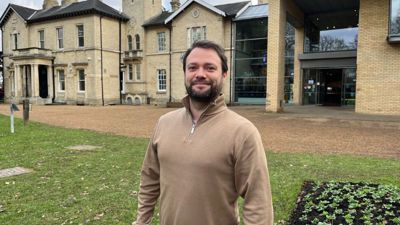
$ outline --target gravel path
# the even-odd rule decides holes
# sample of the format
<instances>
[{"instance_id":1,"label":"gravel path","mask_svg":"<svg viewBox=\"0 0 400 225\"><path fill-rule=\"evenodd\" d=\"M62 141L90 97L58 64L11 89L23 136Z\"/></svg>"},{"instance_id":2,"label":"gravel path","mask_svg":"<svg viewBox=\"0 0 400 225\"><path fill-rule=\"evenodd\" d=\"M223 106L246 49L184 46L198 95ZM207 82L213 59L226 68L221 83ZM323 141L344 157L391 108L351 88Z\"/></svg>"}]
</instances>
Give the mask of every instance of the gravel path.
<instances>
[{"instance_id":1,"label":"gravel path","mask_svg":"<svg viewBox=\"0 0 400 225\"><path fill-rule=\"evenodd\" d=\"M242 106L237 106L230 108L244 116L254 123L260 131L266 149L276 151L333 153L348 154L400 159L400 120L385 121L352 118L341 118L337 115L333 118L328 117L324 114L310 115L291 113L278 114L265 112L263 107L254 106L250 107ZM129 106L123 105L99 107L62 105L52 106L38 106L34 105L30 114L30 120L63 127L86 129L128 136L143 137L149 137L159 116L174 109L149 106ZM0 104L0 114L9 115L9 105ZM20 118L23 112L19 111L15 115Z\"/></svg>"}]
</instances>

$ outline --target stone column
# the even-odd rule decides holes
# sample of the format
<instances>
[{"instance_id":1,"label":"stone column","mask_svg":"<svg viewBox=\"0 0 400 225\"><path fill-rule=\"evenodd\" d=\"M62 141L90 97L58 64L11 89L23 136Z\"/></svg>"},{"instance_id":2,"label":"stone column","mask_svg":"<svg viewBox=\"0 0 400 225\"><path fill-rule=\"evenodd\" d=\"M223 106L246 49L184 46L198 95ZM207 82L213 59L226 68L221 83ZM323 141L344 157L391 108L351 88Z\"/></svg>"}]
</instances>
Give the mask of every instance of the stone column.
<instances>
[{"instance_id":1,"label":"stone column","mask_svg":"<svg viewBox=\"0 0 400 225\"><path fill-rule=\"evenodd\" d=\"M295 43L294 64L294 71L293 92L293 98L294 104L298 105L302 104L302 95L303 91L302 87L302 80L303 75L299 59L298 58L299 54L302 54L304 51L304 28L296 28L295 31Z\"/></svg>"},{"instance_id":2,"label":"stone column","mask_svg":"<svg viewBox=\"0 0 400 225\"><path fill-rule=\"evenodd\" d=\"M267 65L267 93L266 110L272 112L279 112L283 111L284 89L284 67L285 63L284 59L285 51L285 37L286 13L286 9L284 0L270 0L269 3L268 31L268 42Z\"/></svg>"},{"instance_id":3,"label":"stone column","mask_svg":"<svg viewBox=\"0 0 400 225\"><path fill-rule=\"evenodd\" d=\"M53 73L51 65L47 65L47 75L48 91L48 95L47 97L49 98L53 98L53 76L54 78L52 71Z\"/></svg>"},{"instance_id":4,"label":"stone column","mask_svg":"<svg viewBox=\"0 0 400 225\"><path fill-rule=\"evenodd\" d=\"M31 64L31 73L32 81L31 79L32 87L32 97L34 98L38 98L39 96L39 80L38 65L36 64Z\"/></svg>"}]
</instances>

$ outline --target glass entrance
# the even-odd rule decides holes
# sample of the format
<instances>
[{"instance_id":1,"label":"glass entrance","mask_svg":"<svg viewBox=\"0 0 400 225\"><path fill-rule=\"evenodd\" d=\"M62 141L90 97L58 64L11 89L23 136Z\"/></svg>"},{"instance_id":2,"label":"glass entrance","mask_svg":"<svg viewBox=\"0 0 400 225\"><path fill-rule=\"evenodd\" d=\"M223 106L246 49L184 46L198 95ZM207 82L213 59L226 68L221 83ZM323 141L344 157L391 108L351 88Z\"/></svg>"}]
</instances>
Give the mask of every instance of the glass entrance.
<instances>
[{"instance_id":1,"label":"glass entrance","mask_svg":"<svg viewBox=\"0 0 400 225\"><path fill-rule=\"evenodd\" d=\"M345 69L305 69L303 75L303 104L305 105L312 104L328 106L354 106L355 100L356 70L353 68Z\"/></svg>"}]
</instances>

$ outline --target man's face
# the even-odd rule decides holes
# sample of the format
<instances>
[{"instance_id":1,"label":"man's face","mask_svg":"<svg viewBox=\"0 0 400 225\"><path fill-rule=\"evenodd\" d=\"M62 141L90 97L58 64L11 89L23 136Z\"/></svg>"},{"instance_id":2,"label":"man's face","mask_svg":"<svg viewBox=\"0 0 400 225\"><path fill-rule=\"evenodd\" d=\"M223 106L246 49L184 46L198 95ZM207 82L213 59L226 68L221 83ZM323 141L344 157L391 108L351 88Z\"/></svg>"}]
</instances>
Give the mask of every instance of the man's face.
<instances>
[{"instance_id":1,"label":"man's face","mask_svg":"<svg viewBox=\"0 0 400 225\"><path fill-rule=\"evenodd\" d=\"M209 102L219 95L222 89L223 81L227 74L222 72L221 60L216 52L212 49L194 48L188 56L186 60L185 77L185 85L187 92L191 99L196 101L203 102Z\"/></svg>"}]
</instances>

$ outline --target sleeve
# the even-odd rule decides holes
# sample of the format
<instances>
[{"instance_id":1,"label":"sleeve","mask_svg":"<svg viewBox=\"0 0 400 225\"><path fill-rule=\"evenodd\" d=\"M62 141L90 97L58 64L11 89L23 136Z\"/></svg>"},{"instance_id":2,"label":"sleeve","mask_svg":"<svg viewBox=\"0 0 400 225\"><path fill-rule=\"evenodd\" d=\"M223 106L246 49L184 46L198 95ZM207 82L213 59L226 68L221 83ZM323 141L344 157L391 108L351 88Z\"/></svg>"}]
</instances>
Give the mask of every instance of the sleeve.
<instances>
[{"instance_id":1,"label":"sleeve","mask_svg":"<svg viewBox=\"0 0 400 225\"><path fill-rule=\"evenodd\" d=\"M236 189L241 197L244 199L243 212L244 225L273 225L273 212L271 191L268 171L266 157L262 141L258 131L254 126L250 130L247 135L239 146L236 152L235 173L235 181Z\"/></svg>"},{"instance_id":2,"label":"sleeve","mask_svg":"<svg viewBox=\"0 0 400 225\"><path fill-rule=\"evenodd\" d=\"M138 197L138 203L137 220L132 224L137 225L146 225L150 224L153 216L154 209L158 199L160 192L160 182L159 177L160 173L160 169L157 152L157 146L154 142L157 130L158 125L157 125L154 133L148 145L147 151L144 159L141 171L140 187Z\"/></svg>"}]
</instances>

